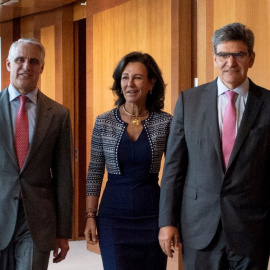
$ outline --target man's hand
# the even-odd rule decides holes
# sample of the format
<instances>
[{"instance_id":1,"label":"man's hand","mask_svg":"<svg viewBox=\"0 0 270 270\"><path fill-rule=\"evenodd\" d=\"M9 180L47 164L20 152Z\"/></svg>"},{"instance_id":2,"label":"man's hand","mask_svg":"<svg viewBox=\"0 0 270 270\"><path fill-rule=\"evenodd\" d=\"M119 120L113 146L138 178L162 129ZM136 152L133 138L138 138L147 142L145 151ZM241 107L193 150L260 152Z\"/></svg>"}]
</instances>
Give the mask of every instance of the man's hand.
<instances>
[{"instance_id":1,"label":"man's hand","mask_svg":"<svg viewBox=\"0 0 270 270\"><path fill-rule=\"evenodd\" d=\"M172 258L173 256L174 250L178 250L178 231L176 227L172 226L164 226L166 227L161 227L159 233L159 243L163 251L167 256Z\"/></svg>"},{"instance_id":2,"label":"man's hand","mask_svg":"<svg viewBox=\"0 0 270 270\"><path fill-rule=\"evenodd\" d=\"M56 241L54 249L53 256L54 256L53 263L58 263L65 259L66 256L68 251L69 251L69 244L68 239L61 238L57 238ZM59 254L59 250L60 248L60 252Z\"/></svg>"}]
</instances>

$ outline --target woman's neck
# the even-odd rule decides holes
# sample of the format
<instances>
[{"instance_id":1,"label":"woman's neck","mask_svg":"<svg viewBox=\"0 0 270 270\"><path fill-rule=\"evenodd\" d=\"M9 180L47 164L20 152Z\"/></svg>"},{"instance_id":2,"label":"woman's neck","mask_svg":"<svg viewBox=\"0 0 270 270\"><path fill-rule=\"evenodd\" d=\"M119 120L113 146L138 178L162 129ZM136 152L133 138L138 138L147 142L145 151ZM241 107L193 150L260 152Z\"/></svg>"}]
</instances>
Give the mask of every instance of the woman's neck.
<instances>
[{"instance_id":1,"label":"woman's neck","mask_svg":"<svg viewBox=\"0 0 270 270\"><path fill-rule=\"evenodd\" d=\"M126 103L124 104L123 105L124 111L125 111L129 114L133 116L142 116L148 113L148 109L147 111L145 104Z\"/></svg>"}]
</instances>

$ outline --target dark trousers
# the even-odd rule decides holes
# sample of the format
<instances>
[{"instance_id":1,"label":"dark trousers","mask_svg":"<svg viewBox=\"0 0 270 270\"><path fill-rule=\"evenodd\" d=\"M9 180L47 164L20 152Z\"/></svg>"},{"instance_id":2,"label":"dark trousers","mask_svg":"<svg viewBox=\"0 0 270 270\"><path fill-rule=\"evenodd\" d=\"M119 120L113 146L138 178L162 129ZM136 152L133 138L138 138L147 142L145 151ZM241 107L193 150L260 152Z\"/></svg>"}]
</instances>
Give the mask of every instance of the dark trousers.
<instances>
[{"instance_id":1,"label":"dark trousers","mask_svg":"<svg viewBox=\"0 0 270 270\"><path fill-rule=\"evenodd\" d=\"M38 250L33 241L28 228L25 216L23 204L22 200L19 200L18 216L17 219L15 231L12 239L8 246L4 250L0 251L0 270L47 270L49 260L50 252L43 252Z\"/></svg>"},{"instance_id":2,"label":"dark trousers","mask_svg":"<svg viewBox=\"0 0 270 270\"><path fill-rule=\"evenodd\" d=\"M264 254L266 255L259 258L252 258L240 256L235 253L227 246L221 224L214 238L207 248L201 250L197 250L191 249L183 245L182 249L183 255L184 270L267 270L267 267L269 258L269 254Z\"/></svg>"}]
</instances>

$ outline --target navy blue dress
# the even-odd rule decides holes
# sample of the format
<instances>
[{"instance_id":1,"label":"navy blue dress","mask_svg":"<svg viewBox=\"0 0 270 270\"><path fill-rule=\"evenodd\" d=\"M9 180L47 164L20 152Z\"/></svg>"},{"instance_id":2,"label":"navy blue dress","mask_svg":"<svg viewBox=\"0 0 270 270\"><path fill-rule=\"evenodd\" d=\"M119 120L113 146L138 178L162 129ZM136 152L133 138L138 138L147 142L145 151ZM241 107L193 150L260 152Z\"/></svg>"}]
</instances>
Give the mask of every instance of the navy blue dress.
<instances>
[{"instance_id":1,"label":"navy blue dress","mask_svg":"<svg viewBox=\"0 0 270 270\"><path fill-rule=\"evenodd\" d=\"M160 189L158 183L158 174L153 174L149 173L151 162L151 150L149 141L145 129L143 129L137 141L133 142L125 131L119 146L118 156L122 175L117 175L109 174L107 183L102 198L99 210L98 219L98 230L100 242L100 247L104 269L109 270L166 270L167 257L162 251L159 245L158 238L158 213Z\"/></svg>"}]
</instances>

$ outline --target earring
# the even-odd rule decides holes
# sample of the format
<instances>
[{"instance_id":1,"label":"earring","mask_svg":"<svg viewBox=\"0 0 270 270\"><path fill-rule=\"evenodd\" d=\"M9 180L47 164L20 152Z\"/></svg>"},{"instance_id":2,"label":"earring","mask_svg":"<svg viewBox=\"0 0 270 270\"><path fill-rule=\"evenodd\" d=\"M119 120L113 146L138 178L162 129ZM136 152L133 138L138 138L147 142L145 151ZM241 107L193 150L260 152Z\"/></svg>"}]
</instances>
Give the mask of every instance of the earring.
<instances>
[{"instance_id":1,"label":"earring","mask_svg":"<svg viewBox=\"0 0 270 270\"><path fill-rule=\"evenodd\" d=\"M152 88L149 92L150 96L152 93Z\"/></svg>"},{"instance_id":2,"label":"earring","mask_svg":"<svg viewBox=\"0 0 270 270\"><path fill-rule=\"evenodd\" d=\"M121 87L121 94L123 94L123 91Z\"/></svg>"}]
</instances>

